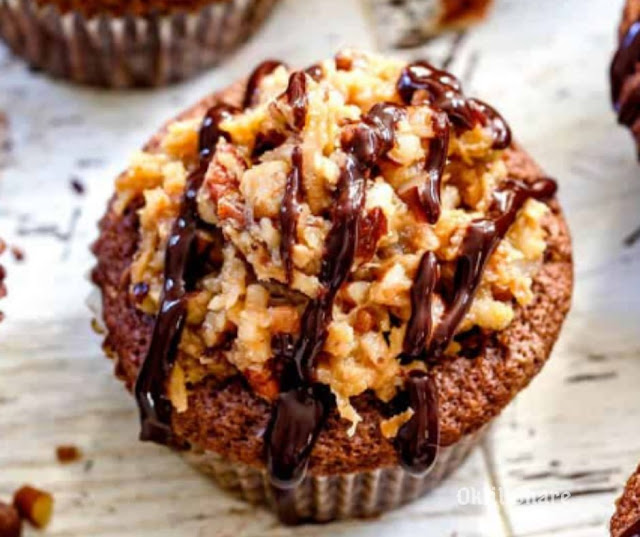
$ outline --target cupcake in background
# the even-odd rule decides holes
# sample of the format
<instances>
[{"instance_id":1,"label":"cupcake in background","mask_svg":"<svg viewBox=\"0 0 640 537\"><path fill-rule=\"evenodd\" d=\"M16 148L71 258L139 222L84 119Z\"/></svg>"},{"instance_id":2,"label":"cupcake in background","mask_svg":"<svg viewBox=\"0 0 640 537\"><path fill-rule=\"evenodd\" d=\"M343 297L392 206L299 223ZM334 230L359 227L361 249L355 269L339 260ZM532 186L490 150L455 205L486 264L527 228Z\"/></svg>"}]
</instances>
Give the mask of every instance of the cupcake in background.
<instances>
[{"instance_id":1,"label":"cupcake in background","mask_svg":"<svg viewBox=\"0 0 640 537\"><path fill-rule=\"evenodd\" d=\"M385 48L405 48L419 46L431 38L448 31L460 31L480 22L485 19L494 0L410 0L399 2L392 0L367 0L376 26L379 43Z\"/></svg>"},{"instance_id":2,"label":"cupcake in background","mask_svg":"<svg viewBox=\"0 0 640 537\"><path fill-rule=\"evenodd\" d=\"M611 533L611 537L640 537L640 466L629 479L626 485L622 496L618 499L616 512L612 518L610 527Z\"/></svg>"},{"instance_id":3,"label":"cupcake in background","mask_svg":"<svg viewBox=\"0 0 640 537\"><path fill-rule=\"evenodd\" d=\"M572 287L571 241L555 195L556 186L511 139L510 128L498 112L484 102L466 97L456 77L424 62L405 62L350 50L298 72L276 61L266 61L245 81L207 97L160 130L116 182L116 191L100 224L93 278L103 299L99 319L107 331L104 348L116 363L116 371L139 401L143 438L180 448L191 462L252 502L267 501L285 522L370 516L406 503L433 488L459 466L506 404L535 377L548 358L569 307Z\"/></svg>"},{"instance_id":4,"label":"cupcake in background","mask_svg":"<svg viewBox=\"0 0 640 537\"><path fill-rule=\"evenodd\" d=\"M68 79L78 83L118 88L142 86L161 86L187 78L217 63L223 56L248 38L270 12L278 0L0 0L0 36L16 54L25 58L30 65L53 76Z\"/></svg>"},{"instance_id":5,"label":"cupcake in background","mask_svg":"<svg viewBox=\"0 0 640 537\"><path fill-rule=\"evenodd\" d=\"M618 115L618 123L630 129L636 143L639 159L640 157L640 8L640 0L627 0L618 32L618 48L615 54L610 67L611 97L614 107Z\"/></svg>"}]
</instances>

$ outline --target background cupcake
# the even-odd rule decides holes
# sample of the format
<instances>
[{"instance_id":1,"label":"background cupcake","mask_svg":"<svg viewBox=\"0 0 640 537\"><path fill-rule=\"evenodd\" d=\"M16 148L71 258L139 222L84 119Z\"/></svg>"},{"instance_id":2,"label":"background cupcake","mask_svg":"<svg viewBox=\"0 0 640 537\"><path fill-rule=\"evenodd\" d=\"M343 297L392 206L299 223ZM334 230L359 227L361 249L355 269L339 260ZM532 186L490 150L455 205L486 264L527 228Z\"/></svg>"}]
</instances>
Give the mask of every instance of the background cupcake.
<instances>
[{"instance_id":1,"label":"background cupcake","mask_svg":"<svg viewBox=\"0 0 640 537\"><path fill-rule=\"evenodd\" d=\"M618 116L618 122L631 130L637 145L640 149L640 109L638 105L640 97L640 72L637 67L640 62L640 0L627 0L624 9L622 20L619 27L619 46L612 61L610 69L611 85L611 98Z\"/></svg>"},{"instance_id":2,"label":"background cupcake","mask_svg":"<svg viewBox=\"0 0 640 537\"><path fill-rule=\"evenodd\" d=\"M622 496L617 503L617 509L611 521L611 537L636 537L640 536L640 466L634 475L632 475L628 481Z\"/></svg>"},{"instance_id":3,"label":"background cupcake","mask_svg":"<svg viewBox=\"0 0 640 537\"><path fill-rule=\"evenodd\" d=\"M185 448L189 458L227 487L238 489L249 500L275 502L284 521L370 515L399 505L427 491L458 466L502 408L532 379L547 359L568 310L572 284L570 238L554 196L556 183L544 177L528 156L512 144L509 127L491 106L463 95L457 79L422 62L410 64L354 52L347 52L297 73L274 61L262 63L247 81L205 99L162 129L120 177L94 250L99 262L92 276L102 292L107 351L116 361L118 374L135 393L141 408L142 438Z\"/></svg>"},{"instance_id":4,"label":"background cupcake","mask_svg":"<svg viewBox=\"0 0 640 537\"><path fill-rule=\"evenodd\" d=\"M0 35L16 54L22 56L33 66L57 77L67 78L80 83L113 87L158 86L184 79L214 64L255 30L278 0L181 0L177 2L153 0L131 2L100 0L83 1L67 0L1 0L0 5Z\"/></svg>"},{"instance_id":5,"label":"background cupcake","mask_svg":"<svg viewBox=\"0 0 640 537\"><path fill-rule=\"evenodd\" d=\"M391 0L368 0L376 23L379 42L386 47L412 47L423 43L433 37L447 31L460 31L483 20L493 4L493 0L410 0L403 2L399 2Z\"/></svg>"}]
</instances>

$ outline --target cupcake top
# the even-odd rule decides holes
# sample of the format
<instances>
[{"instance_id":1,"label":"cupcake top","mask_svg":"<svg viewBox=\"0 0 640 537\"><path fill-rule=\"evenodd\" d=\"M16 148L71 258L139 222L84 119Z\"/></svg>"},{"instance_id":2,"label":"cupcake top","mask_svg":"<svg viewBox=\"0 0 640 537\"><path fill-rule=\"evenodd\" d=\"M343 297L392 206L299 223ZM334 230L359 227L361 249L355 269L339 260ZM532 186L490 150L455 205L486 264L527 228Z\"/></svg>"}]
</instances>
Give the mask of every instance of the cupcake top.
<instances>
[{"instance_id":1,"label":"cupcake top","mask_svg":"<svg viewBox=\"0 0 640 537\"><path fill-rule=\"evenodd\" d=\"M107 14L116 16L127 15L148 15L154 13L167 13L179 11L194 11L211 4L229 2L230 0L108 0L35 0L39 6L56 6L62 13L79 12L86 16L92 16L100 14Z\"/></svg>"},{"instance_id":2,"label":"cupcake top","mask_svg":"<svg viewBox=\"0 0 640 537\"><path fill-rule=\"evenodd\" d=\"M548 204L556 188L522 152L513 149L508 125L490 105L464 96L457 78L424 62L408 64L351 50L300 72L273 60L262 63L246 82L200 104L164 129L117 180L116 191L95 249L100 263L93 277L103 290L109 347L117 353L126 379L138 372L135 392L142 411L143 438L165 441L170 434L255 465L266 443L269 469L277 486L288 486L300 479L310 456L313 469L330 472L355 471L367 465L390 464L395 456L410 471L421 472L431 467L439 444L447 444L478 428L503 407L544 364L568 307L571 284L569 241L555 202ZM317 458L311 451L318 438Z\"/></svg>"},{"instance_id":3,"label":"cupcake top","mask_svg":"<svg viewBox=\"0 0 640 537\"><path fill-rule=\"evenodd\" d=\"M628 481L622 496L617 503L617 510L611 521L611 533L612 537L636 537L640 536L640 466Z\"/></svg>"}]
</instances>

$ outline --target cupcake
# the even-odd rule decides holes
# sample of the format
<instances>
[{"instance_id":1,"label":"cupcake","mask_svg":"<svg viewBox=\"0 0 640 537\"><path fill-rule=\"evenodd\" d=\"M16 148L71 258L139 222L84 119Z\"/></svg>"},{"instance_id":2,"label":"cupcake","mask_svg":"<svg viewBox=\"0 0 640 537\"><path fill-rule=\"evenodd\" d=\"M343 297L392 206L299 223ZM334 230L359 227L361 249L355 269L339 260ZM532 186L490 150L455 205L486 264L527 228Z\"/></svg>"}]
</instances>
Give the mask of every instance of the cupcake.
<instances>
[{"instance_id":1,"label":"cupcake","mask_svg":"<svg viewBox=\"0 0 640 537\"><path fill-rule=\"evenodd\" d=\"M640 157L640 106L640 71L638 67L640 63L640 0L627 0L624 10L622 21L619 27L619 46L615 54L610 67L611 91L611 98L615 109L618 115L618 122L630 129L638 147Z\"/></svg>"},{"instance_id":2,"label":"cupcake","mask_svg":"<svg viewBox=\"0 0 640 537\"><path fill-rule=\"evenodd\" d=\"M622 496L617 502L617 507L616 512L612 518L610 528L612 537L640 537L640 466L634 475L628 481Z\"/></svg>"},{"instance_id":3,"label":"cupcake","mask_svg":"<svg viewBox=\"0 0 640 537\"><path fill-rule=\"evenodd\" d=\"M462 30L483 20L494 0L409 0L405 2L399 2L392 0L369 0L371 10L376 23L379 41L386 47L412 47L420 45L430 38L447 31Z\"/></svg>"},{"instance_id":4,"label":"cupcake","mask_svg":"<svg viewBox=\"0 0 640 537\"><path fill-rule=\"evenodd\" d=\"M101 222L93 280L101 292L106 351L139 404L143 438L180 449L191 462L249 501L269 503L286 523L373 515L419 497L457 468L505 405L534 378L549 356L570 304L572 269L570 238L555 196L556 186L516 144L504 119L491 105L465 96L456 77L424 62L407 63L348 50L299 72L273 60L259 65L247 80L205 98L159 130L116 182L116 191Z\"/></svg>"},{"instance_id":5,"label":"cupcake","mask_svg":"<svg viewBox=\"0 0 640 537\"><path fill-rule=\"evenodd\" d=\"M223 55L248 38L270 11L277 0L140 0L130 1L108 0L0 0L0 36L15 53L25 58L33 68L41 69L54 76L69 79L79 83L111 87L159 86L184 79L218 62Z\"/></svg>"}]
</instances>

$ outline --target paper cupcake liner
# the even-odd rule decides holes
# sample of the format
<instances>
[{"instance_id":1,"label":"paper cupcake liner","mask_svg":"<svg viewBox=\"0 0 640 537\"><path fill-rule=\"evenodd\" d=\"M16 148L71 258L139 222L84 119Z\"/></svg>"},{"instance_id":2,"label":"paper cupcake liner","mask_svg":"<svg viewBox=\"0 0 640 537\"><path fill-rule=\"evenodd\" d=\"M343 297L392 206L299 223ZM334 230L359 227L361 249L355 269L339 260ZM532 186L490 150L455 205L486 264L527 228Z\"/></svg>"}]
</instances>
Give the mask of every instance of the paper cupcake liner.
<instances>
[{"instance_id":1,"label":"paper cupcake liner","mask_svg":"<svg viewBox=\"0 0 640 537\"><path fill-rule=\"evenodd\" d=\"M34 67L56 77L69 79L78 83L117 88L140 86L161 86L187 78L217 63L223 56L248 38L266 17L278 0L236 0L216 1L196 12L178 12L174 14L141 16L120 16L100 15L89 18L75 12L61 14L55 6L38 7L34 0L0 0L0 36L16 54L23 57Z\"/></svg>"},{"instance_id":2,"label":"paper cupcake liner","mask_svg":"<svg viewBox=\"0 0 640 537\"><path fill-rule=\"evenodd\" d=\"M399 466L347 474L319 476L308 476L289 494L284 516L288 522L327 522L339 519L372 517L393 509L419 498L437 486L462 464L471 451L482 439L488 430L488 425L474 433L466 436L453 445L442 448L433 469L424 477L414 477ZM194 448L182 454L184 458L202 472L212 477L221 487L254 504L265 504L277 511L283 507L277 505L266 469L231 462L215 453Z\"/></svg>"}]
</instances>

